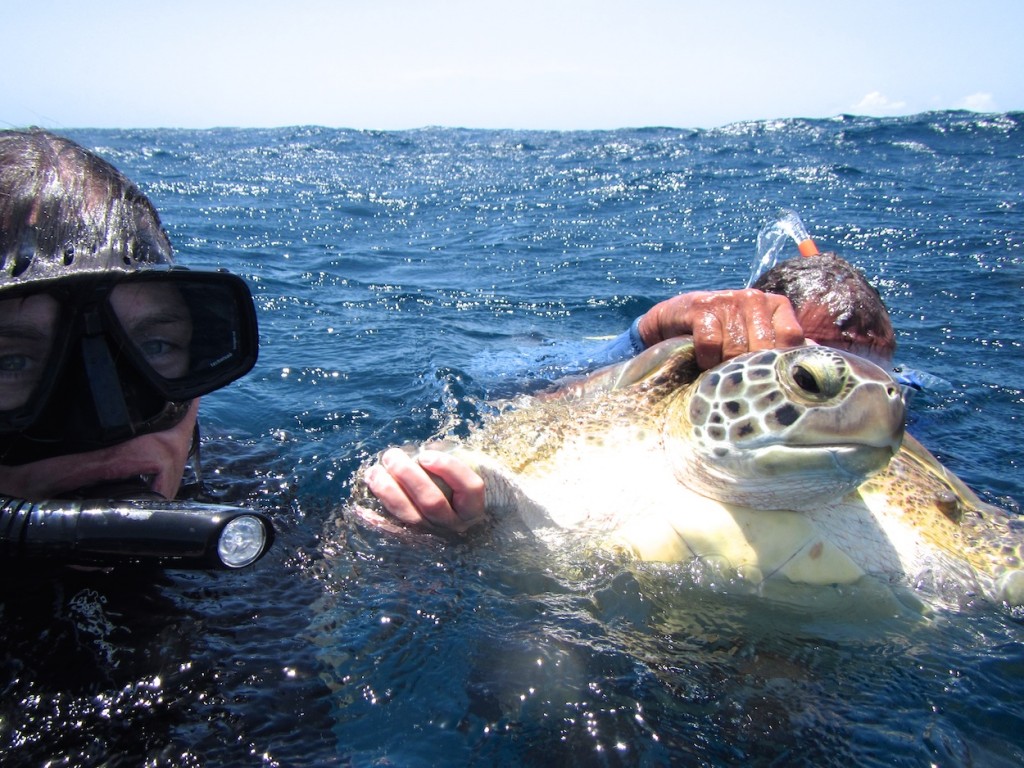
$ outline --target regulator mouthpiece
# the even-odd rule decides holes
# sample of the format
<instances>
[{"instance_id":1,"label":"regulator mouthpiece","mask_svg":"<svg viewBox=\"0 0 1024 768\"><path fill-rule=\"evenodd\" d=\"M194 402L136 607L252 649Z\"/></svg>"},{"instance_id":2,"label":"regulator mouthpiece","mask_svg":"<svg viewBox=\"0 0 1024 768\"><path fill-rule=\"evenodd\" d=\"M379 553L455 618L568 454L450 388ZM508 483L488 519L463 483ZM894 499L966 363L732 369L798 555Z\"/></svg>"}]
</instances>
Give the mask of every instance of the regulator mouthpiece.
<instances>
[{"instance_id":1,"label":"regulator mouthpiece","mask_svg":"<svg viewBox=\"0 0 1024 768\"><path fill-rule=\"evenodd\" d=\"M57 500L35 503L8 497L0 497L0 556L100 567L131 564L149 564L182 569L238 569L253 564L268 551L274 539L273 526L268 518L251 510L228 506L164 500Z\"/></svg>"}]
</instances>

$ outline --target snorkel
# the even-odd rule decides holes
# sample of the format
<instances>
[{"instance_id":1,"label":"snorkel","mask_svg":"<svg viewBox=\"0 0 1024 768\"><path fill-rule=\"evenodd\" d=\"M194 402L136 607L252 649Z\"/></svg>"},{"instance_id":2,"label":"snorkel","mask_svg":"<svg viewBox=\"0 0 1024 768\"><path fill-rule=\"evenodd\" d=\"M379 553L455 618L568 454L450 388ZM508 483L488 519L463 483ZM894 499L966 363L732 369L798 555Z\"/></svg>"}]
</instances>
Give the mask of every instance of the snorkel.
<instances>
[{"instance_id":1,"label":"snorkel","mask_svg":"<svg viewBox=\"0 0 1024 768\"><path fill-rule=\"evenodd\" d=\"M903 390L905 401L909 403L918 392L924 388L939 390L950 389L949 383L933 375L900 365L893 368L892 358L896 344L888 312L878 292L854 267L834 253L820 252L795 211L783 208L776 218L762 227L757 236L757 249L754 267L746 286L787 296L802 314L809 305L812 309L806 318L814 328L815 318L821 319L821 307L828 307L827 324L839 326L864 340L877 339L882 341L877 347L885 353L880 357L871 355L871 350L857 352L887 369ZM801 258L790 260L780 255L791 243L796 243ZM832 331L833 341L842 341ZM802 272L811 276L805 278L799 277ZM820 309L817 313L812 312L815 305Z\"/></svg>"},{"instance_id":2,"label":"snorkel","mask_svg":"<svg viewBox=\"0 0 1024 768\"><path fill-rule=\"evenodd\" d=\"M819 255L820 251L806 229L798 214L790 209L782 209L775 220L764 225L758 233L755 265L745 286L751 288L759 277L778 263L780 254L790 241L796 242L801 257L809 257Z\"/></svg>"}]
</instances>

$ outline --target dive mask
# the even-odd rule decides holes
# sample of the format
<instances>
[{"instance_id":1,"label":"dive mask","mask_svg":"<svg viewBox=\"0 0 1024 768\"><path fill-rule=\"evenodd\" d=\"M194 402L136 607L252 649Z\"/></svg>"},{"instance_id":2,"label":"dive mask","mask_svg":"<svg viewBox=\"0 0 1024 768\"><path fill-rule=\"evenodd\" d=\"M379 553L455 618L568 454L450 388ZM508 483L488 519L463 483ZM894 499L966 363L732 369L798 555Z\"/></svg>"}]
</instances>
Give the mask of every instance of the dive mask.
<instances>
[{"instance_id":1,"label":"dive mask","mask_svg":"<svg viewBox=\"0 0 1024 768\"><path fill-rule=\"evenodd\" d=\"M205 272L173 267L124 272L107 270L25 282L0 289L0 464L16 465L54 456L99 449L143 434L166 430L183 419L191 400L233 382L253 368L258 354L258 327L251 293L242 278L226 272Z\"/></svg>"}]
</instances>

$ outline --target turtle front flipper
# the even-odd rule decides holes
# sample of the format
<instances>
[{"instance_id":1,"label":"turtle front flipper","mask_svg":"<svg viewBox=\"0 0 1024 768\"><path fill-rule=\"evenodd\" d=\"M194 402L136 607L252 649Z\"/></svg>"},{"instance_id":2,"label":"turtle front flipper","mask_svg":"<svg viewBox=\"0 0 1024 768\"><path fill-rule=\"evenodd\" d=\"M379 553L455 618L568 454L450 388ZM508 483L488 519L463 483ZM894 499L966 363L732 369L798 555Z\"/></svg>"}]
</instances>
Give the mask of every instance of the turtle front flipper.
<instances>
[{"instance_id":1,"label":"turtle front flipper","mask_svg":"<svg viewBox=\"0 0 1024 768\"><path fill-rule=\"evenodd\" d=\"M966 561L975 572L981 585L992 599L1013 606L1024 605L1024 537L1020 518L983 501L959 478L947 469L918 441L907 433L902 447L886 471L868 482L862 492L871 493L875 488L895 501L890 507L911 518L916 529L931 543L954 558Z\"/></svg>"},{"instance_id":2,"label":"turtle front flipper","mask_svg":"<svg viewBox=\"0 0 1024 768\"><path fill-rule=\"evenodd\" d=\"M578 400L590 398L598 394L626 388L641 383L660 383L669 377L675 385L690 383L700 374L696 361L696 355L692 337L682 336L659 342L638 355L624 362L604 367L585 376L566 380L557 389L539 396L545 400Z\"/></svg>"}]
</instances>

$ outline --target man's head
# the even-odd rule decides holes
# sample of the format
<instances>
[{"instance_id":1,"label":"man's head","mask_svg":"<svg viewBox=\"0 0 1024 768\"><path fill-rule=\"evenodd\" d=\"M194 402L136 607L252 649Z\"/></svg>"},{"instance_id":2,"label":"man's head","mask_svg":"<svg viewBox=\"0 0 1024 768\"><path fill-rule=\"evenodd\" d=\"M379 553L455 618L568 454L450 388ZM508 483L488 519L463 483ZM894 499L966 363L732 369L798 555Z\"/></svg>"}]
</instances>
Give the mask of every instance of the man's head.
<instances>
[{"instance_id":1,"label":"man's head","mask_svg":"<svg viewBox=\"0 0 1024 768\"><path fill-rule=\"evenodd\" d=\"M198 397L246 373L256 360L256 326L251 297L243 281L232 275L172 268L171 246L153 206L130 181L108 163L69 140L36 130L0 132L0 492L30 498L63 495L97 483L105 485L142 477L142 483L166 497L176 493L193 438Z\"/></svg>"},{"instance_id":2,"label":"man's head","mask_svg":"<svg viewBox=\"0 0 1024 768\"><path fill-rule=\"evenodd\" d=\"M888 312L878 292L857 269L833 253L823 253L815 256L792 258L780 263L759 277L752 287L762 291L787 297L793 306L806 337L828 346L845 349L878 362L891 362L897 345Z\"/></svg>"},{"instance_id":3,"label":"man's head","mask_svg":"<svg viewBox=\"0 0 1024 768\"><path fill-rule=\"evenodd\" d=\"M0 286L85 271L134 270L148 264L171 264L171 246L154 207L132 182L109 163L70 140L39 130L0 132Z\"/></svg>"}]
</instances>

